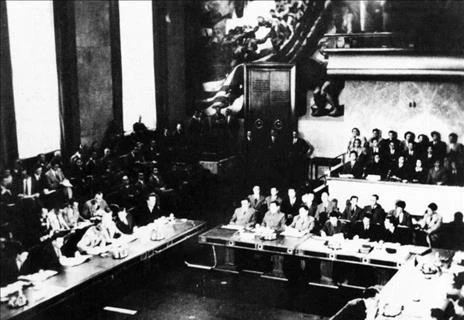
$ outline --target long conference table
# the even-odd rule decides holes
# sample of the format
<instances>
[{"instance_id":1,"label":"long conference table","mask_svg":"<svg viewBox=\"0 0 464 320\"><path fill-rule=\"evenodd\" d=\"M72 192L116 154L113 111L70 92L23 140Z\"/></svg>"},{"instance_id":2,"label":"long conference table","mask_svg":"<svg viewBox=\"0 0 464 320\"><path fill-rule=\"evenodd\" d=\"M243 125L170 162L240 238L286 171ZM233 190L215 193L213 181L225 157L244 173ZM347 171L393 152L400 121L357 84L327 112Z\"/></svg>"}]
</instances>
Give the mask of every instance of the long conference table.
<instances>
[{"instance_id":1,"label":"long conference table","mask_svg":"<svg viewBox=\"0 0 464 320\"><path fill-rule=\"evenodd\" d=\"M377 268L385 268L397 271L389 281L383 286L379 295L379 311L376 320L397 319L430 319L431 308L443 309L447 294L453 283L453 274L464 273L464 252L459 252L463 258L460 264L453 261L449 267L443 267L440 273L430 277L425 276L416 265L419 261L434 264L440 255L453 256L459 253L450 250L432 249L426 247L410 245L395 245L386 243L382 244L369 243L373 247L369 252L361 253L361 248L368 243L363 241L342 239L337 247L331 247L327 239L312 235L300 237L281 236L274 240L263 240L249 232L231 229L227 226L220 225L199 235L199 243L216 247L223 247L235 249L245 249L257 252L268 253L279 256L290 256L361 265ZM383 316L382 311L384 307L399 304L402 309L402 313L395 317L389 317ZM216 269L220 271L227 271L218 265ZM392 253L387 252L386 248L395 249Z\"/></svg>"},{"instance_id":2,"label":"long conference table","mask_svg":"<svg viewBox=\"0 0 464 320\"><path fill-rule=\"evenodd\" d=\"M258 237L252 232L243 231L232 229L227 226L220 225L210 230L205 232L199 236L199 243L214 246L251 250L257 252L264 252L273 254L340 262L392 269L398 269L413 255L417 253L423 253L429 250L427 247L408 245L384 244L370 243L366 240L362 239L355 240L345 239L338 241L340 245L336 248L331 248L328 244L328 239L311 234L300 237L286 236L279 236L274 240L263 240ZM372 248L369 252L361 253L363 245L370 245ZM388 253L386 248L394 249L395 253Z\"/></svg>"},{"instance_id":3,"label":"long conference table","mask_svg":"<svg viewBox=\"0 0 464 320\"><path fill-rule=\"evenodd\" d=\"M122 259L114 259L110 256L94 256L88 261L80 265L67 268L62 272L50 278L45 280L36 286L29 287L24 290L25 295L28 300L28 304L23 307L15 309L9 309L6 303L1 303L0 314L0 318L4 320L20 318L31 318L35 315L68 299L79 292L80 288L91 283L101 281L106 278L110 278L134 265L152 258L154 256L188 239L197 235L204 230L206 223L202 221L189 220L183 219L176 219L175 221L165 224L158 229L163 234L164 238L160 240L151 240L152 228L150 225L137 229L134 233L134 240L127 244L128 256Z\"/></svg>"}]
</instances>

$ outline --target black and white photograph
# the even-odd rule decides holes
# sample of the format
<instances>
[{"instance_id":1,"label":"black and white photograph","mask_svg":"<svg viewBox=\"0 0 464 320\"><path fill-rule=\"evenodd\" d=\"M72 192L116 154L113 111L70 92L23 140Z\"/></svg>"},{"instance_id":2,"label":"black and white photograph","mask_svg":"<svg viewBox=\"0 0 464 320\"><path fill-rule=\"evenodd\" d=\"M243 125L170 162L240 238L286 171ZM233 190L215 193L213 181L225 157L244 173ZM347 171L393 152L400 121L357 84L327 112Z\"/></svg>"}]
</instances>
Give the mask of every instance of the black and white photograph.
<instances>
[{"instance_id":1,"label":"black and white photograph","mask_svg":"<svg viewBox=\"0 0 464 320\"><path fill-rule=\"evenodd\" d=\"M0 0L0 320L137 320L464 320L464 0Z\"/></svg>"}]
</instances>

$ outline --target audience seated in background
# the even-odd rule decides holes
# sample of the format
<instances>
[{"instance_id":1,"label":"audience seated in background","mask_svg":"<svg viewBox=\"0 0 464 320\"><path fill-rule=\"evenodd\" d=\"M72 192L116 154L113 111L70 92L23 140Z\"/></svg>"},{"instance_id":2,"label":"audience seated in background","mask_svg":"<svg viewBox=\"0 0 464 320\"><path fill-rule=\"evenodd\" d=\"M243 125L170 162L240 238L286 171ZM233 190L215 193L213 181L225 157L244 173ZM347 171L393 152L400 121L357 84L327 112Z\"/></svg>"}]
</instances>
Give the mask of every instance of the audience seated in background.
<instances>
[{"instance_id":1,"label":"audience seated in background","mask_svg":"<svg viewBox=\"0 0 464 320\"><path fill-rule=\"evenodd\" d=\"M434 161L433 167L429 169L427 178L426 183L430 184L441 185L447 184L448 180L448 178L447 173L445 169L442 165L441 161L437 159L437 160Z\"/></svg>"},{"instance_id":2,"label":"audience seated in background","mask_svg":"<svg viewBox=\"0 0 464 320\"><path fill-rule=\"evenodd\" d=\"M361 162L358 159L358 155L357 151L350 151L349 156L349 161L344 164L340 174L349 175L353 177L354 178L358 179L362 177L363 169Z\"/></svg>"},{"instance_id":3,"label":"audience seated in background","mask_svg":"<svg viewBox=\"0 0 464 320\"><path fill-rule=\"evenodd\" d=\"M98 190L95 194L94 198L89 200L84 203L82 210L82 217L85 219L89 219L93 218L97 216L101 216L103 211L108 211L109 207L107 203L103 198L103 192Z\"/></svg>"},{"instance_id":4,"label":"audience seated in background","mask_svg":"<svg viewBox=\"0 0 464 320\"><path fill-rule=\"evenodd\" d=\"M458 142L458 136L454 133L449 134L449 145L442 141L437 130L431 133L431 140L424 134L419 134L416 143L416 135L410 131L405 132L403 141L398 140L396 131L390 130L388 139L382 139L380 129L373 129L372 136L367 143L363 143L358 129L353 127L352 136L348 144L348 153L349 159L337 172L344 177L364 178L372 180L386 180L407 183L422 183L460 186L464 186L464 146ZM361 168L361 176L354 164ZM356 161L352 151L357 153ZM441 165L437 167L436 161L440 161Z\"/></svg>"},{"instance_id":5,"label":"audience seated in background","mask_svg":"<svg viewBox=\"0 0 464 320\"><path fill-rule=\"evenodd\" d=\"M422 160L420 159L416 159L415 166L412 172L411 177L411 181L412 183L416 183L425 184L427 180L428 173L426 169L423 167Z\"/></svg>"}]
</instances>

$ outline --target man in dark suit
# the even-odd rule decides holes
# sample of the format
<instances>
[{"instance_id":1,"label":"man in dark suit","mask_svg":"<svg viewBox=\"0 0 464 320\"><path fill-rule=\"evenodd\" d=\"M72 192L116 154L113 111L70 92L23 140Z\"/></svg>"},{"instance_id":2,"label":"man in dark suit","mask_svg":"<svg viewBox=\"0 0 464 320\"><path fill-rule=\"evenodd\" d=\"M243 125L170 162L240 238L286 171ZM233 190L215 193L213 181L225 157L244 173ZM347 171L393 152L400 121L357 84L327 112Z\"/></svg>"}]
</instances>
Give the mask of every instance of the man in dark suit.
<instances>
[{"instance_id":1,"label":"man in dark suit","mask_svg":"<svg viewBox=\"0 0 464 320\"><path fill-rule=\"evenodd\" d=\"M133 207L135 204L135 200L136 192L132 185L131 184L128 176L124 175L121 179L121 183L116 193L117 197L115 202L124 207L129 208Z\"/></svg>"},{"instance_id":2,"label":"man in dark suit","mask_svg":"<svg viewBox=\"0 0 464 320\"><path fill-rule=\"evenodd\" d=\"M440 133L436 131L432 131L431 134L432 140L430 144L432 146L433 154L436 158L436 159L443 160L443 159L446 155L447 150L447 146L445 142L441 141L441 137Z\"/></svg>"},{"instance_id":3,"label":"man in dark suit","mask_svg":"<svg viewBox=\"0 0 464 320\"><path fill-rule=\"evenodd\" d=\"M307 175L308 163L308 157L312 150L310 144L300 137L296 131L292 131L292 139L288 155L288 167L290 178L290 183L300 185Z\"/></svg>"},{"instance_id":4,"label":"man in dark suit","mask_svg":"<svg viewBox=\"0 0 464 320\"><path fill-rule=\"evenodd\" d=\"M258 187L256 184L253 188L253 193L247 196L250 203L251 209L252 207L255 211L255 218L257 223L261 223L264 214L266 210L266 206L265 197L261 194L259 185Z\"/></svg>"},{"instance_id":5,"label":"man in dark suit","mask_svg":"<svg viewBox=\"0 0 464 320\"><path fill-rule=\"evenodd\" d=\"M363 209L363 216L367 214L371 214L373 224L379 225L383 225L386 214L384 210L380 204L378 202L379 196L375 194L373 194L370 199L370 205L365 206Z\"/></svg>"},{"instance_id":6,"label":"man in dark suit","mask_svg":"<svg viewBox=\"0 0 464 320\"><path fill-rule=\"evenodd\" d=\"M287 226L291 224L294 216L298 215L299 208L301 205L301 201L297 198L295 189L293 188L289 188L288 191L287 195L283 200L281 206L281 211L285 213L286 214L286 218Z\"/></svg>"},{"instance_id":7,"label":"man in dark suit","mask_svg":"<svg viewBox=\"0 0 464 320\"><path fill-rule=\"evenodd\" d=\"M408 142L406 146L406 149L403 153L404 158L405 156L406 163L410 166L414 166L416 162L416 161L419 157L419 154L417 150L416 151L415 143L413 142Z\"/></svg>"},{"instance_id":8,"label":"man in dark suit","mask_svg":"<svg viewBox=\"0 0 464 320\"><path fill-rule=\"evenodd\" d=\"M351 151L350 154L350 161L344 164L342 170L339 174L349 174L353 176L353 178L359 179L362 178L363 170L362 164L358 161L358 155L356 151Z\"/></svg>"},{"instance_id":9,"label":"man in dark suit","mask_svg":"<svg viewBox=\"0 0 464 320\"><path fill-rule=\"evenodd\" d=\"M398 243L402 243L401 236L397 228L398 223L394 216L387 216L384 223L384 228L380 235L379 239L384 241L385 242Z\"/></svg>"},{"instance_id":10,"label":"man in dark suit","mask_svg":"<svg viewBox=\"0 0 464 320\"><path fill-rule=\"evenodd\" d=\"M375 175L380 177L380 179L384 179L386 175L386 169L383 162L382 162L380 154L376 153L373 156L373 160L366 168L364 172L364 177L366 177L370 175Z\"/></svg>"},{"instance_id":11,"label":"man in dark suit","mask_svg":"<svg viewBox=\"0 0 464 320\"><path fill-rule=\"evenodd\" d=\"M365 213L361 221L356 222L354 226L353 227L353 238L369 239L371 241L376 241L378 240L380 236L379 227L372 222L372 215L368 213Z\"/></svg>"},{"instance_id":12,"label":"man in dark suit","mask_svg":"<svg viewBox=\"0 0 464 320\"><path fill-rule=\"evenodd\" d=\"M443 166L441 165L441 161L437 159L437 160L434 161L434 163L433 167L429 170L426 182L428 184L443 185L448 183L448 176L447 172Z\"/></svg>"},{"instance_id":13,"label":"man in dark suit","mask_svg":"<svg viewBox=\"0 0 464 320\"><path fill-rule=\"evenodd\" d=\"M362 210L358 205L358 197L354 195L353 195L347 203L347 204L341 216L342 219L349 220L351 224L354 224L356 221L361 220L362 216Z\"/></svg>"},{"instance_id":14,"label":"man in dark suit","mask_svg":"<svg viewBox=\"0 0 464 320\"><path fill-rule=\"evenodd\" d=\"M394 217L398 225L411 228L412 226L412 218L410 214L406 211L405 210L406 205L405 201L399 200L395 202L395 209L390 212L389 215Z\"/></svg>"},{"instance_id":15,"label":"man in dark suit","mask_svg":"<svg viewBox=\"0 0 464 320\"><path fill-rule=\"evenodd\" d=\"M157 195L154 193L150 193L145 201L136 209L135 214L135 224L138 226L143 226L148 224L152 222L156 219L162 216L161 210L159 208Z\"/></svg>"}]
</instances>

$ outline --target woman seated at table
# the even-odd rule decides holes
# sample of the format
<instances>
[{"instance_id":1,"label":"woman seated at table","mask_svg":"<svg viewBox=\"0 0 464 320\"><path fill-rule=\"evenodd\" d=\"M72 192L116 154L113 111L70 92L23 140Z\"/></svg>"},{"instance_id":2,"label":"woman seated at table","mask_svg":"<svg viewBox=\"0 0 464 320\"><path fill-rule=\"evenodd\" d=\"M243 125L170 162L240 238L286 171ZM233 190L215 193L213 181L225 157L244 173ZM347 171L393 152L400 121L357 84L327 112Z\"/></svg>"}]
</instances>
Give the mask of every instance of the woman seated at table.
<instances>
[{"instance_id":1,"label":"woman seated at table","mask_svg":"<svg viewBox=\"0 0 464 320\"><path fill-rule=\"evenodd\" d=\"M105 212L95 226L90 227L84 234L80 241L77 243L77 248L81 253L85 253L95 255L106 252L109 248L113 241L113 239L120 237L120 233L118 231L114 222L113 223L111 212L106 212Z\"/></svg>"},{"instance_id":2,"label":"woman seated at table","mask_svg":"<svg viewBox=\"0 0 464 320\"><path fill-rule=\"evenodd\" d=\"M314 229L315 225L315 219L314 217L309 215L309 209L306 205L302 205L299 209L299 214L294 217L292 222L289 226L289 228L292 228L299 232L303 234L307 234L309 233Z\"/></svg>"}]
</instances>

